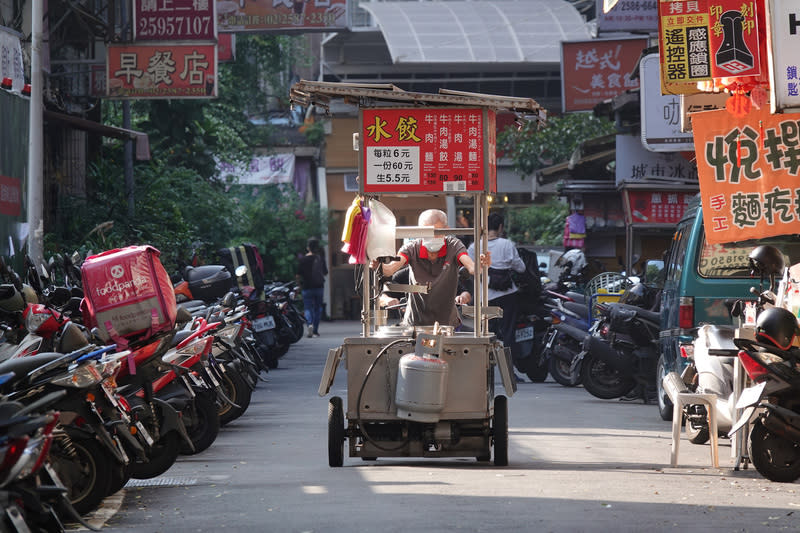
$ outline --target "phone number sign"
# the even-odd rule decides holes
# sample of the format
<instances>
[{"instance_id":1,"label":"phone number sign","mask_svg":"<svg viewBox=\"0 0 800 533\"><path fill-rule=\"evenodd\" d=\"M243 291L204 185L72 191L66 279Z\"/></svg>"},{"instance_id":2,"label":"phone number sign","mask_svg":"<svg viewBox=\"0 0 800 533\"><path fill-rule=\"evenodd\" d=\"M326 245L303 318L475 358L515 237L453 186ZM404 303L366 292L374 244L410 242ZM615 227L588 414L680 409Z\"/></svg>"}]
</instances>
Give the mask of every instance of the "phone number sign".
<instances>
[{"instance_id":1,"label":"phone number sign","mask_svg":"<svg viewBox=\"0 0 800 533\"><path fill-rule=\"evenodd\" d=\"M133 0L134 27L134 41L154 40L159 41L182 40L214 40L216 36L216 23L215 0Z\"/></svg>"},{"instance_id":2,"label":"phone number sign","mask_svg":"<svg viewBox=\"0 0 800 533\"><path fill-rule=\"evenodd\" d=\"M496 145L495 114L491 110L479 108L373 108L361 110L362 181L363 192L389 193L436 192L442 193L491 192L496 191Z\"/></svg>"}]
</instances>

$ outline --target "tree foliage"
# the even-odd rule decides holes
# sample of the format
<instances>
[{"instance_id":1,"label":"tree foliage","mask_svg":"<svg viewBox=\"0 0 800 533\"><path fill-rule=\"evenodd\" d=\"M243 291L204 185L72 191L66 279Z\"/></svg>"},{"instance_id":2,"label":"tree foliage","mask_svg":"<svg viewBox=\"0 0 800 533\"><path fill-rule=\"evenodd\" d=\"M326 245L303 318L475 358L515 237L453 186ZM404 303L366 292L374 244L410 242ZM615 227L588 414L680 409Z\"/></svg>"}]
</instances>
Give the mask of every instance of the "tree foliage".
<instances>
[{"instance_id":1,"label":"tree foliage","mask_svg":"<svg viewBox=\"0 0 800 533\"><path fill-rule=\"evenodd\" d=\"M171 271L190 259L193 253L201 252L203 260L214 261L216 249L248 242L257 243L265 260L268 277L286 279L293 276L295 254L303 252L307 236L319 234L323 215L315 204L306 206L293 190L271 186L255 188L226 183L217 178L217 160L241 161L252 156L254 147L263 147L270 136L270 126L250 119L288 111L288 90L293 66L307 61L301 40L297 37L240 35L237 39L237 61L220 65L218 75L219 98L212 100L145 100L132 102L132 128L149 134L151 161L135 163L135 214L130 218L124 183L122 147L119 142L106 142L89 168L86 197L59 197L56 227L47 228L46 253L68 250L99 251L134 244L152 244L162 251L162 260ZM103 109L106 123L122 126L122 103L105 101Z\"/></svg>"},{"instance_id":2,"label":"tree foliage","mask_svg":"<svg viewBox=\"0 0 800 533\"><path fill-rule=\"evenodd\" d=\"M537 169L567 161L580 143L591 138L614 133L615 127L611 121L586 113L575 113L566 115L548 118L546 125L541 130L536 122L525 123L520 129L508 128L498 136L498 149L513 161L516 170L525 175L533 174Z\"/></svg>"},{"instance_id":3,"label":"tree foliage","mask_svg":"<svg viewBox=\"0 0 800 533\"><path fill-rule=\"evenodd\" d=\"M510 210L507 215L507 228L508 238L519 244L532 244L544 246L562 246L565 217L568 213L568 206L555 199L544 205L534 205L527 207Z\"/></svg>"}]
</instances>

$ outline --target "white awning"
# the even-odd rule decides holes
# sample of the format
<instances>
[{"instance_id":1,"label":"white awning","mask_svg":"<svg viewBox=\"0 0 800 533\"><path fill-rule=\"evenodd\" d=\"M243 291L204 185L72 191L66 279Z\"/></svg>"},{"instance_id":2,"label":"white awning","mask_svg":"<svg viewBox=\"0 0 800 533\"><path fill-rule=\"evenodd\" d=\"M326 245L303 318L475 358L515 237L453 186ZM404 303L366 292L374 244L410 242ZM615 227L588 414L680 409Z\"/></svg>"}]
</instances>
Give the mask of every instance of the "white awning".
<instances>
[{"instance_id":1,"label":"white awning","mask_svg":"<svg viewBox=\"0 0 800 533\"><path fill-rule=\"evenodd\" d=\"M571 4L563 0L496 0L492 1L399 2L362 2L359 6L370 12L379 26L387 43L393 63L560 63L561 41L586 40L592 38L584 19Z\"/></svg>"}]
</instances>

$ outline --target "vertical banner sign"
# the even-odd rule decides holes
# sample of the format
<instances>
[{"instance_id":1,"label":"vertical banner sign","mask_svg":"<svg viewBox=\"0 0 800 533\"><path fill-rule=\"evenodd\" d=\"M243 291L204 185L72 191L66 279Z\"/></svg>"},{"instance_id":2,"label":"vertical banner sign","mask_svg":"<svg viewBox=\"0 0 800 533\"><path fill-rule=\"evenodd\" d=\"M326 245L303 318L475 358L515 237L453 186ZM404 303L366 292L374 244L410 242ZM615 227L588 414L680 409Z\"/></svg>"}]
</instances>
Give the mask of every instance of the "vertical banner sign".
<instances>
[{"instance_id":1,"label":"vertical banner sign","mask_svg":"<svg viewBox=\"0 0 800 533\"><path fill-rule=\"evenodd\" d=\"M107 49L106 84L108 97L113 98L212 98L217 96L216 71L217 63L216 44L183 44L170 42L135 45L109 45Z\"/></svg>"},{"instance_id":2,"label":"vertical banner sign","mask_svg":"<svg viewBox=\"0 0 800 533\"><path fill-rule=\"evenodd\" d=\"M681 132L681 118L680 97L676 95L662 95L660 89L660 66L658 54L649 54L640 61L640 77L641 89L640 93L641 111L641 137L643 146L648 150L658 152L692 151L694 147L692 134Z\"/></svg>"},{"instance_id":3,"label":"vertical banner sign","mask_svg":"<svg viewBox=\"0 0 800 533\"><path fill-rule=\"evenodd\" d=\"M795 0L767 0L768 57L771 99L771 112L800 112L800 56L797 52L800 48L800 4Z\"/></svg>"},{"instance_id":4,"label":"vertical banner sign","mask_svg":"<svg viewBox=\"0 0 800 533\"><path fill-rule=\"evenodd\" d=\"M779 235L800 233L800 126L800 114L773 115L764 109L755 110L740 119L724 110L695 113L692 119L703 213L708 243L715 244Z\"/></svg>"},{"instance_id":5,"label":"vertical banner sign","mask_svg":"<svg viewBox=\"0 0 800 533\"><path fill-rule=\"evenodd\" d=\"M712 77L731 77L758 76L760 72L759 41L759 33L756 21L757 13L757 0L744 1L740 0L708 0L711 57L712 65Z\"/></svg>"},{"instance_id":6,"label":"vertical banner sign","mask_svg":"<svg viewBox=\"0 0 800 533\"><path fill-rule=\"evenodd\" d=\"M666 94L697 93L696 82L710 80L712 75L707 0L689 0L683 1L659 0L659 48L661 52L661 68L662 92Z\"/></svg>"},{"instance_id":7,"label":"vertical banner sign","mask_svg":"<svg viewBox=\"0 0 800 533\"><path fill-rule=\"evenodd\" d=\"M361 110L362 170L364 192L387 193L494 191L496 179L493 175L495 164L495 112L480 108L373 108Z\"/></svg>"},{"instance_id":8,"label":"vertical banner sign","mask_svg":"<svg viewBox=\"0 0 800 533\"><path fill-rule=\"evenodd\" d=\"M583 111L592 110L596 104L619 95L627 90L639 87L639 81L630 79L630 74L639 59L642 50L647 47L647 39L636 38L609 40L599 39L577 42L562 42L561 76L562 80L562 108L564 112Z\"/></svg>"},{"instance_id":9,"label":"vertical banner sign","mask_svg":"<svg viewBox=\"0 0 800 533\"><path fill-rule=\"evenodd\" d=\"M217 0L218 28L227 32L277 30L281 31L326 32L347 29L347 0Z\"/></svg>"},{"instance_id":10,"label":"vertical banner sign","mask_svg":"<svg viewBox=\"0 0 800 533\"><path fill-rule=\"evenodd\" d=\"M215 14L215 0L133 0L134 34L134 41L154 41L195 40L213 41L216 37Z\"/></svg>"}]
</instances>

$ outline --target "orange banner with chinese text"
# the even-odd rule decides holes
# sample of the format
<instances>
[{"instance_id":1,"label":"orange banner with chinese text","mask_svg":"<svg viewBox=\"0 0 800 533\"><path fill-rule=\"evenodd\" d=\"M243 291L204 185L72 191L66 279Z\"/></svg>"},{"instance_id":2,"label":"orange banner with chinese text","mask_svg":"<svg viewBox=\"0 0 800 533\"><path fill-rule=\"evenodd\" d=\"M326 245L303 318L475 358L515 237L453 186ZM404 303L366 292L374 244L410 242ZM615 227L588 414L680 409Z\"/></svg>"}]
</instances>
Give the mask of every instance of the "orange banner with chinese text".
<instances>
[{"instance_id":1,"label":"orange banner with chinese text","mask_svg":"<svg viewBox=\"0 0 800 533\"><path fill-rule=\"evenodd\" d=\"M739 119L723 109L692 114L692 120L699 181L707 241L713 244L739 241L770 236L800 233L800 178L800 114L771 115L766 107L756 110Z\"/></svg>"}]
</instances>

